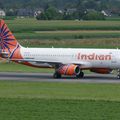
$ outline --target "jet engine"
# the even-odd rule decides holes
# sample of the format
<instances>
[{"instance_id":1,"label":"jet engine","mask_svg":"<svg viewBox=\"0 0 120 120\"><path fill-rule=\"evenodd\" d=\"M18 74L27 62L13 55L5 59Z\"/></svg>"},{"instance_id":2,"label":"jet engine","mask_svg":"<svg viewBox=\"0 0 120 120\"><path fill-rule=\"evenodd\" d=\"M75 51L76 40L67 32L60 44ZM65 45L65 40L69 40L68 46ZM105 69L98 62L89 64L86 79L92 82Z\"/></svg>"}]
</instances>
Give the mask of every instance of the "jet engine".
<instances>
[{"instance_id":1,"label":"jet engine","mask_svg":"<svg viewBox=\"0 0 120 120\"><path fill-rule=\"evenodd\" d=\"M62 75L79 75L80 73L80 67L77 65L71 64L69 65L63 65L58 68L57 72Z\"/></svg>"}]
</instances>

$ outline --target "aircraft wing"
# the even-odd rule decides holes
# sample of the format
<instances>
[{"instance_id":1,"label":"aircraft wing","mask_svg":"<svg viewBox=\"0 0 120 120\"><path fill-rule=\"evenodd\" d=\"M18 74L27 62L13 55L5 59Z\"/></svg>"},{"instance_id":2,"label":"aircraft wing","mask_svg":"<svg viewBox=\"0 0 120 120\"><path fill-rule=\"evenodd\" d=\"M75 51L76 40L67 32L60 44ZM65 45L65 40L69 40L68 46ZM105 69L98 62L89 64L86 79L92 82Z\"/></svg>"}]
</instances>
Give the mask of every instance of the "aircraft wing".
<instances>
[{"instance_id":1,"label":"aircraft wing","mask_svg":"<svg viewBox=\"0 0 120 120\"><path fill-rule=\"evenodd\" d=\"M52 65L58 65L71 64L79 65L79 66L87 68L91 67L91 66L90 62L80 61L66 61L68 62L62 61L51 61L43 60L39 60L25 59L10 59L10 61L15 61L20 63L25 62L31 62L32 64L32 62L36 63L34 62L38 63L43 64L41 63L46 63Z\"/></svg>"}]
</instances>

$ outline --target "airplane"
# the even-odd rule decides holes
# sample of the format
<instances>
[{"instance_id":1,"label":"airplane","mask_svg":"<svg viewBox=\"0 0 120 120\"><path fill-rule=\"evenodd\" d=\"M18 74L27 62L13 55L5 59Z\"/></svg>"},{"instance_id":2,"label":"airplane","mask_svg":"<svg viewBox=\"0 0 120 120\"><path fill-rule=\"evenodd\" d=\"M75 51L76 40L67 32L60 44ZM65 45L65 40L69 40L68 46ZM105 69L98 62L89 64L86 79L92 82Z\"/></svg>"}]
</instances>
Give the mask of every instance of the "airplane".
<instances>
[{"instance_id":1,"label":"airplane","mask_svg":"<svg viewBox=\"0 0 120 120\"><path fill-rule=\"evenodd\" d=\"M79 48L81 49L69 48L26 48L20 45L19 43L14 36L5 23L1 18L0 23L0 44L1 50L0 55L2 58L9 59L9 61L12 61L17 63L22 64L33 67L44 68L54 68L55 70L54 74L53 75L54 78L61 78L63 74L64 75L70 76L74 76L78 78L83 78L84 76L84 70L89 70L92 72L103 74L110 74L113 70L117 70L117 78L120 79L120 50L116 49L85 49Z\"/></svg>"}]
</instances>

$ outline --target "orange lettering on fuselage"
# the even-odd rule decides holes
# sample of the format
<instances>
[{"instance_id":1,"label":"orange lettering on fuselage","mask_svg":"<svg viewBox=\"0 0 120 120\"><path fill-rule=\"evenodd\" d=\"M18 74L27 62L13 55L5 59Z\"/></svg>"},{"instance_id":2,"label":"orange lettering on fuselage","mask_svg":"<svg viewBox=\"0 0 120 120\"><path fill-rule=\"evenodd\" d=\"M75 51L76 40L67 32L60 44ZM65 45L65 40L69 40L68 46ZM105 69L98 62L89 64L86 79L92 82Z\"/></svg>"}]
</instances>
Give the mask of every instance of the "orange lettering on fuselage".
<instances>
[{"instance_id":1,"label":"orange lettering on fuselage","mask_svg":"<svg viewBox=\"0 0 120 120\"><path fill-rule=\"evenodd\" d=\"M99 55L95 53L89 54L84 54L78 53L77 58L79 60L103 60L101 61L107 60L111 60L112 58L112 56L110 55L99 54Z\"/></svg>"}]
</instances>

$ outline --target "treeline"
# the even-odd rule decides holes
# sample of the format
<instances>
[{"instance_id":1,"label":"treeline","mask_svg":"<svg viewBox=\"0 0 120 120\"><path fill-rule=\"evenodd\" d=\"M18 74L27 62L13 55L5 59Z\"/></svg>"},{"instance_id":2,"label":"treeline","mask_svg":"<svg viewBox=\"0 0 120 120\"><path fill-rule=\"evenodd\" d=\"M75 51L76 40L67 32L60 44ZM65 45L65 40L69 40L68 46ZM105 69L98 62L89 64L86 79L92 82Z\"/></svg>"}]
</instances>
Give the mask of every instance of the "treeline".
<instances>
[{"instance_id":1,"label":"treeline","mask_svg":"<svg viewBox=\"0 0 120 120\"><path fill-rule=\"evenodd\" d=\"M105 20L105 18L104 14L103 14L100 12L93 10L86 11L82 11L78 9L65 9L64 11L60 11L54 7L52 6L50 6L41 13L36 16L37 19L40 20Z\"/></svg>"},{"instance_id":2,"label":"treeline","mask_svg":"<svg viewBox=\"0 0 120 120\"><path fill-rule=\"evenodd\" d=\"M120 16L120 1L118 0L0 0L0 8L5 10L7 16L19 16L18 13L19 9L29 9L27 14L31 13L30 17L31 16L34 16L32 12L36 10L37 9L39 9L42 11L40 12L38 11L35 16L38 20L57 20L61 19L68 20L76 19L83 20L101 20L105 19L105 16L103 16L107 13L101 13L103 10L108 12L107 14L108 16L112 14L118 16ZM24 11L26 10L22 10L22 12Z\"/></svg>"},{"instance_id":3,"label":"treeline","mask_svg":"<svg viewBox=\"0 0 120 120\"><path fill-rule=\"evenodd\" d=\"M22 8L30 8L34 9L37 8L41 8L45 9L48 5L51 5L59 9L72 8L88 9L102 10L103 9L111 9L115 11L116 10L120 9L120 1L118 0L0 0L0 8L11 9L11 8L15 9Z\"/></svg>"},{"instance_id":4,"label":"treeline","mask_svg":"<svg viewBox=\"0 0 120 120\"><path fill-rule=\"evenodd\" d=\"M44 8L44 9L48 6L46 5L51 5L56 7L57 8L64 8L68 6L76 6L76 4L77 4L79 0L0 0L0 8L13 8L15 9L18 8L16 9L21 8L27 8L25 7L29 8L33 8L31 9L38 8Z\"/></svg>"}]
</instances>

